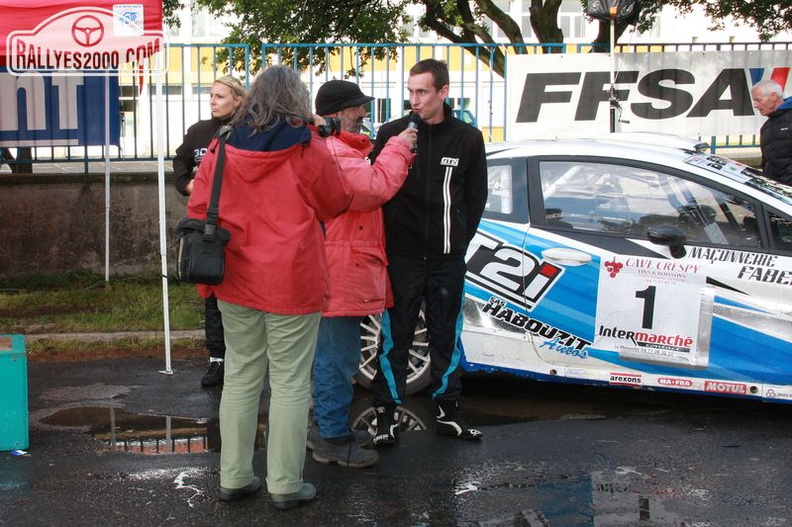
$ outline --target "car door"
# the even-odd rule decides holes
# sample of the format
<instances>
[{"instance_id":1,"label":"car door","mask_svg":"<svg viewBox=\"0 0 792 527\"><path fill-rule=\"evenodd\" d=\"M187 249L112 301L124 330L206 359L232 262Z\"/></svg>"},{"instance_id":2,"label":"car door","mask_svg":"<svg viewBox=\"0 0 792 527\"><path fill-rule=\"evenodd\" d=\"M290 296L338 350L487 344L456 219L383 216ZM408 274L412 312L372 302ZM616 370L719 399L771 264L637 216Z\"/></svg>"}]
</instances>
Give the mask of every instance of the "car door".
<instances>
[{"instance_id":1,"label":"car door","mask_svg":"<svg viewBox=\"0 0 792 527\"><path fill-rule=\"evenodd\" d=\"M535 377L555 376L559 368L586 354L591 341L580 335L591 332L597 291L584 284L596 285L598 271L587 252L570 248L564 237L543 232L537 237L529 224L527 179L529 163L524 157L488 160L489 194L485 212L476 236L468 247L467 260L464 344L467 370L495 368Z\"/></svg>"}]
</instances>

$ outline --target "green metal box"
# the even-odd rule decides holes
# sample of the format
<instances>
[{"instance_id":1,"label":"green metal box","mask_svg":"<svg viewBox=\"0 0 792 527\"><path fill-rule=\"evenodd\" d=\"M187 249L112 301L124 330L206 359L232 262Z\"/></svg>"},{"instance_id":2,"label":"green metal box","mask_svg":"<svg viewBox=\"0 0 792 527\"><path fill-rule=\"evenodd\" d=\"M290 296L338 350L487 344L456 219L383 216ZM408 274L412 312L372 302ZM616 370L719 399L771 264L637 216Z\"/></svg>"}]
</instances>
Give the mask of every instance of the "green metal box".
<instances>
[{"instance_id":1,"label":"green metal box","mask_svg":"<svg viewBox=\"0 0 792 527\"><path fill-rule=\"evenodd\" d=\"M28 410L28 393L27 360L23 335L0 335L0 451L6 451L29 448Z\"/></svg>"}]
</instances>

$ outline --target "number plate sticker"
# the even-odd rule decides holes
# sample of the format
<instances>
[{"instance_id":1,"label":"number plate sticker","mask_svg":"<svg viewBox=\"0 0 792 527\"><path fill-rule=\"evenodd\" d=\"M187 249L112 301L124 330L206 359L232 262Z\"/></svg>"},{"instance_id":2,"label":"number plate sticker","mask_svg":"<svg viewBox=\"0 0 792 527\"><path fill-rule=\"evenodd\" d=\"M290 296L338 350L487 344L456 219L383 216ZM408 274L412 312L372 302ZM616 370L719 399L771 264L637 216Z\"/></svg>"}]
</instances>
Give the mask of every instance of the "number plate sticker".
<instances>
[{"instance_id":1,"label":"number plate sticker","mask_svg":"<svg viewBox=\"0 0 792 527\"><path fill-rule=\"evenodd\" d=\"M623 359L699 368L707 367L708 361L714 290L706 284L705 264L661 259L612 255L601 258L596 317L593 348L618 352Z\"/></svg>"}]
</instances>

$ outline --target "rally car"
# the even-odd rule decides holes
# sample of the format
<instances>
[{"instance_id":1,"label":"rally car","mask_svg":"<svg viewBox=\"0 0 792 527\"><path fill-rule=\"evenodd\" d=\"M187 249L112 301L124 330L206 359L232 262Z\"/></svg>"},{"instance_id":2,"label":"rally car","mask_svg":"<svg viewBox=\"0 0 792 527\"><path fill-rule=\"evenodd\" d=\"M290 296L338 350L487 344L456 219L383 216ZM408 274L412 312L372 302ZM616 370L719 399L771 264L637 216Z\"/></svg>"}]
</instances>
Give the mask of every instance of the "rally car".
<instances>
[{"instance_id":1,"label":"rally car","mask_svg":"<svg viewBox=\"0 0 792 527\"><path fill-rule=\"evenodd\" d=\"M663 137L615 135L597 139L536 141L488 146L489 195L483 220L468 250L463 329L460 341L466 371L504 371L540 380L671 390L792 402L792 188L768 179L746 165L702 151L702 144ZM429 358L425 324L421 318L416 330L408 380L408 393L423 389L429 382ZM369 385L379 342L379 317L369 317L362 322L362 358L358 381Z\"/></svg>"}]
</instances>

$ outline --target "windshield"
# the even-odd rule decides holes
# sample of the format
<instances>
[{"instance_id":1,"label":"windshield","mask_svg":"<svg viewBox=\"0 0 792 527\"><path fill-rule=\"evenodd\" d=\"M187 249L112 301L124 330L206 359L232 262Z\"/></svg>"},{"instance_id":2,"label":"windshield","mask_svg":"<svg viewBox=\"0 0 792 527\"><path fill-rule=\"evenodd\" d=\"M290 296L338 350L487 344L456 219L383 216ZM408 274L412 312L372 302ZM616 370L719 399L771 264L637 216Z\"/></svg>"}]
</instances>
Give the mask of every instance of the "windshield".
<instances>
[{"instance_id":1,"label":"windshield","mask_svg":"<svg viewBox=\"0 0 792 527\"><path fill-rule=\"evenodd\" d=\"M734 160L719 156L710 154L697 153L685 159L686 164L694 165L725 176L731 179L761 190L786 202L792 204L792 187L764 177L761 171Z\"/></svg>"}]
</instances>

